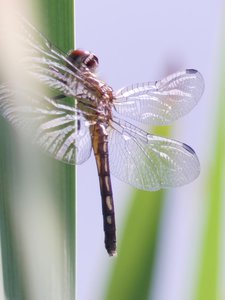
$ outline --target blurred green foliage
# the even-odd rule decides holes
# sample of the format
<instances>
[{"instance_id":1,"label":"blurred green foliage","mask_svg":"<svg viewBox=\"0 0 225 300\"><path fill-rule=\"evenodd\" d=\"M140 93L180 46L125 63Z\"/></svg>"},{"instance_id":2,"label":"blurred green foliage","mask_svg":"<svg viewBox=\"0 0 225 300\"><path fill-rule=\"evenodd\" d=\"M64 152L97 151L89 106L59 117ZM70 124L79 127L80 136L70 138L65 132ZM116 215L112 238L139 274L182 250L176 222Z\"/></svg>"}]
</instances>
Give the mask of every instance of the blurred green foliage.
<instances>
[{"instance_id":1,"label":"blurred green foliage","mask_svg":"<svg viewBox=\"0 0 225 300\"><path fill-rule=\"evenodd\" d=\"M13 179L17 173L22 171L19 168L20 162L18 161L19 157L15 150L18 146L15 142L16 135L10 125L6 124L5 120L1 117L0 122L1 129L0 132L0 217L1 243L4 287L7 300L31 300L28 296L27 288L32 288L27 286L26 275L24 271L23 261L21 259L20 246L20 242L16 236L13 217L15 208L11 200L11 194L16 192L20 187L16 186ZM70 300L74 299L75 295L74 287L75 277L75 167L58 162L51 158L44 157L50 176L48 184L55 198L55 205L57 209L61 214L61 221L65 230L65 239L61 247L65 250L69 266L64 267L69 269L68 278L69 282L65 282L70 289ZM72 0L59 1L49 0L41 0L37 2L33 1L34 12L39 14L41 21L41 28L37 28L41 31L60 49L66 53L70 49L74 47L74 8ZM29 172L33 173L32 168Z\"/></svg>"}]
</instances>

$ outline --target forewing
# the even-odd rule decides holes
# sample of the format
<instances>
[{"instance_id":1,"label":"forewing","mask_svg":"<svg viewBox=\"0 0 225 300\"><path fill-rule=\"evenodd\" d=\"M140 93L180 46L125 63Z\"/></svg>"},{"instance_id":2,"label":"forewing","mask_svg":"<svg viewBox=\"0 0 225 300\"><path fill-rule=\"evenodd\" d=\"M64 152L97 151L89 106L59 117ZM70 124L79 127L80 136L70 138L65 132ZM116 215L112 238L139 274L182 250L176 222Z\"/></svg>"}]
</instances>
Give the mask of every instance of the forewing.
<instances>
[{"instance_id":1,"label":"forewing","mask_svg":"<svg viewBox=\"0 0 225 300\"><path fill-rule=\"evenodd\" d=\"M17 128L21 129L29 136L31 136L32 140L48 153L55 158L70 164L80 164L87 160L91 153L91 140L89 130L89 124L80 112L78 112L73 106L69 105L60 104L46 96L39 94L33 95L21 92L20 95L16 95L7 86L1 85L0 88L0 111L1 115Z\"/></svg>"},{"instance_id":2,"label":"forewing","mask_svg":"<svg viewBox=\"0 0 225 300\"><path fill-rule=\"evenodd\" d=\"M204 81L202 76L197 70L188 69L182 72L178 72L171 75L160 81L137 84L123 88L116 93L115 106L116 111L122 115L131 119L145 124L154 125L166 125L186 114L197 104L204 90Z\"/></svg>"},{"instance_id":3,"label":"forewing","mask_svg":"<svg viewBox=\"0 0 225 300\"><path fill-rule=\"evenodd\" d=\"M83 96L93 98L95 94L92 88L92 84L87 82L83 73L67 59L67 55L58 49L49 41L31 24L25 19L21 18L20 23L21 29L18 34L18 38L24 48L25 55L21 61L21 66L33 77L47 86L60 92L67 96L72 97L83 98Z\"/></svg>"},{"instance_id":4,"label":"forewing","mask_svg":"<svg viewBox=\"0 0 225 300\"><path fill-rule=\"evenodd\" d=\"M187 145L174 140L169 139L149 134L126 122L123 122L116 120L109 129L109 149L110 171L119 179L141 190L157 190L163 188L175 187L184 185L191 182L199 175L200 169L199 161L194 151Z\"/></svg>"}]
</instances>

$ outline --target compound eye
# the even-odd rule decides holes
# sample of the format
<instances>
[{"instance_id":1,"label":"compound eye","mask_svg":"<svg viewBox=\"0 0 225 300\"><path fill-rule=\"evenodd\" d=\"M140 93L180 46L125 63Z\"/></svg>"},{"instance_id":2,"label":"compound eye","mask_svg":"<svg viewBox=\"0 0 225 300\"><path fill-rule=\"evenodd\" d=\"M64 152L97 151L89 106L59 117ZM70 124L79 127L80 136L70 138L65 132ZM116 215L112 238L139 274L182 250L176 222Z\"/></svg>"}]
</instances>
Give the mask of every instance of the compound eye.
<instances>
[{"instance_id":1,"label":"compound eye","mask_svg":"<svg viewBox=\"0 0 225 300\"><path fill-rule=\"evenodd\" d=\"M79 68L81 68L83 64L84 65L90 70L94 72L98 65L98 58L93 54L87 51L78 49L71 51L68 55L68 60L74 65Z\"/></svg>"},{"instance_id":2,"label":"compound eye","mask_svg":"<svg viewBox=\"0 0 225 300\"><path fill-rule=\"evenodd\" d=\"M70 51L68 54L67 58L70 62L78 67L79 67L81 63L82 64L84 60L89 54L89 52L82 50L78 49L76 50Z\"/></svg>"}]
</instances>

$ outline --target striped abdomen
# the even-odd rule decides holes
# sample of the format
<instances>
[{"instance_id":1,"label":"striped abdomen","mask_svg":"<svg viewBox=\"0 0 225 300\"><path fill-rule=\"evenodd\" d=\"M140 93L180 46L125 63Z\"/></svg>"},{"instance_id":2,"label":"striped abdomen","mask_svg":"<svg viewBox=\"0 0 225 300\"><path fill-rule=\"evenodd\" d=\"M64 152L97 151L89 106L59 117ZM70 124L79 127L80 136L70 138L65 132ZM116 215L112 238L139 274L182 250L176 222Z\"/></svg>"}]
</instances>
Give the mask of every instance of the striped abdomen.
<instances>
[{"instance_id":1,"label":"striped abdomen","mask_svg":"<svg viewBox=\"0 0 225 300\"><path fill-rule=\"evenodd\" d=\"M112 190L110 175L109 165L108 148L108 137L106 133L106 129L104 125L100 123L93 125L91 132L92 136L92 144L96 161L98 171L100 186L102 202L103 221L105 236L105 246L110 256L116 255L116 232L115 223L114 208Z\"/></svg>"}]
</instances>

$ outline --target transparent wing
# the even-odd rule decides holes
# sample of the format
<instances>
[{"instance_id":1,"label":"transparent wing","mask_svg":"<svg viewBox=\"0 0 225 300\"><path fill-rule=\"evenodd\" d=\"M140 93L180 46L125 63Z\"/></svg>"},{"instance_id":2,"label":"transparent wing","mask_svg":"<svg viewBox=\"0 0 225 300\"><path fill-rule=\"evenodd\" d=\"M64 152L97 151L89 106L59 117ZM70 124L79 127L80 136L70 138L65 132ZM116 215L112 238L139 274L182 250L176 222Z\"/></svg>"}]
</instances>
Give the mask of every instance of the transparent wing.
<instances>
[{"instance_id":1,"label":"transparent wing","mask_svg":"<svg viewBox=\"0 0 225 300\"><path fill-rule=\"evenodd\" d=\"M5 118L13 125L18 128L20 128L32 137L32 140L53 157L61 161L71 164L81 164L89 158L92 149L89 128L89 124L85 119L82 114L78 112L73 106L61 104L54 101L48 97L40 94L32 96L25 93L15 95L6 85L0 85L0 113Z\"/></svg>"},{"instance_id":2,"label":"transparent wing","mask_svg":"<svg viewBox=\"0 0 225 300\"><path fill-rule=\"evenodd\" d=\"M92 86L92 83L85 80L84 74L67 59L67 55L63 53L53 45L32 25L28 21L21 17L21 21L20 23L21 29L18 34L18 39L22 44L25 53L24 57L21 61L21 65L35 78L42 82L47 86L60 92L69 97L78 97L83 98L84 95L86 99L95 97L95 93Z\"/></svg>"},{"instance_id":3,"label":"transparent wing","mask_svg":"<svg viewBox=\"0 0 225 300\"><path fill-rule=\"evenodd\" d=\"M109 130L109 149L110 171L119 179L139 189L146 190L157 190L163 188L182 186L192 181L199 175L200 167L198 159L194 151L187 145L174 140L169 139L149 134L132 125L125 121L115 120Z\"/></svg>"},{"instance_id":4,"label":"transparent wing","mask_svg":"<svg viewBox=\"0 0 225 300\"><path fill-rule=\"evenodd\" d=\"M82 115L77 116L68 114L66 111L65 114L60 116L56 116L52 119L43 120L38 128L34 138L35 143L41 146L44 151L48 153L58 160L63 161L70 164L81 164L87 160L90 156L92 148L91 139L89 129L89 123L84 119Z\"/></svg>"},{"instance_id":5,"label":"transparent wing","mask_svg":"<svg viewBox=\"0 0 225 300\"><path fill-rule=\"evenodd\" d=\"M151 125L166 125L186 114L197 104L204 90L204 81L202 76L197 70L188 69L182 72L178 72L171 75L160 81L138 84L123 88L116 93L115 106L116 111L122 115L136 121Z\"/></svg>"}]
</instances>

